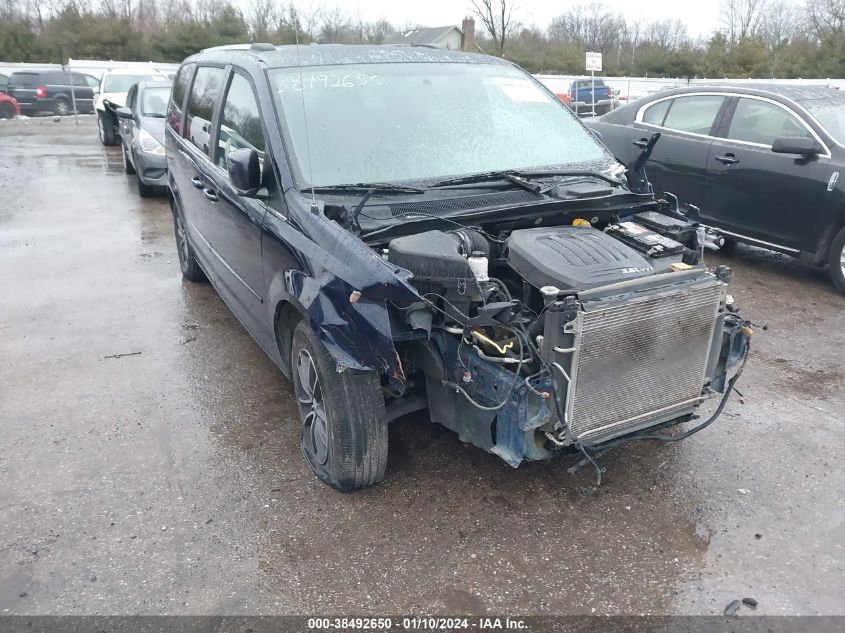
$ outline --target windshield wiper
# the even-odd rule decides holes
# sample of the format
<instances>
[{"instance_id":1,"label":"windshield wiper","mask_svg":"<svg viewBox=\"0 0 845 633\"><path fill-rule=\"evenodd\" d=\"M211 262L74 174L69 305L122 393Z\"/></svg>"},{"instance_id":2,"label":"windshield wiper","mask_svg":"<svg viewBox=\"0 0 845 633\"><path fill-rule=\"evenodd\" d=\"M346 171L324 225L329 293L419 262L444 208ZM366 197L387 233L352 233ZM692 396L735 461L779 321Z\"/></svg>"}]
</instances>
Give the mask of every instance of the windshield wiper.
<instances>
[{"instance_id":1,"label":"windshield wiper","mask_svg":"<svg viewBox=\"0 0 845 633\"><path fill-rule=\"evenodd\" d=\"M349 193L364 192L364 194L354 207L349 211L346 223L347 228L353 228L360 235L361 228L358 218L367 202L375 194L421 194L426 192L421 188L390 183L355 183L320 186L309 188L303 188L303 193L310 191L324 193Z\"/></svg>"},{"instance_id":2,"label":"windshield wiper","mask_svg":"<svg viewBox=\"0 0 845 633\"><path fill-rule=\"evenodd\" d=\"M430 185L430 188L446 188L452 186L477 183L500 181L507 181L531 192L540 195L543 193L543 187L538 184L530 182L524 179L522 172L507 170L505 171L496 171L474 174L442 180Z\"/></svg>"},{"instance_id":3,"label":"windshield wiper","mask_svg":"<svg viewBox=\"0 0 845 633\"><path fill-rule=\"evenodd\" d=\"M391 183L354 183L350 184L342 184L308 187L302 189L303 194L312 190L316 192L331 193L336 192L340 193L351 192L349 193L362 192L368 193L371 195L382 193L423 193L426 191L421 188Z\"/></svg>"},{"instance_id":4,"label":"windshield wiper","mask_svg":"<svg viewBox=\"0 0 845 633\"><path fill-rule=\"evenodd\" d=\"M166 114L160 113L142 113L142 116L152 118L166 118Z\"/></svg>"},{"instance_id":5,"label":"windshield wiper","mask_svg":"<svg viewBox=\"0 0 845 633\"><path fill-rule=\"evenodd\" d=\"M456 185L506 180L533 192L540 194L546 192L550 187L531 182L531 179L549 177L591 177L600 179L615 185L622 184L619 180L605 174L588 170L506 170L475 174L438 181L429 187L434 188L441 188Z\"/></svg>"}]
</instances>

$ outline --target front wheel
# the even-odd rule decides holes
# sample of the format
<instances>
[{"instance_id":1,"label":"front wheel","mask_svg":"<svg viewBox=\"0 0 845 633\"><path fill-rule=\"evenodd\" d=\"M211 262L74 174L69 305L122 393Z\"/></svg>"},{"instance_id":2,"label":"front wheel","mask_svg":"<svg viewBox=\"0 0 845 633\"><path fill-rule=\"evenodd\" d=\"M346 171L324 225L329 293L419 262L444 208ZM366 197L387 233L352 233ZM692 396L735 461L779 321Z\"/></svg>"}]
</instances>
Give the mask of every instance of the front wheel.
<instances>
[{"instance_id":1,"label":"front wheel","mask_svg":"<svg viewBox=\"0 0 845 633\"><path fill-rule=\"evenodd\" d=\"M292 356L293 381L302 422L301 437L302 452L310 469L321 481L340 491L349 491L373 485L382 479L386 468L388 447L387 416L380 384L376 373L353 374L347 371L339 373L335 362L309 326L302 320L296 328L293 339Z\"/></svg>"},{"instance_id":2,"label":"front wheel","mask_svg":"<svg viewBox=\"0 0 845 633\"><path fill-rule=\"evenodd\" d=\"M116 145L116 138L113 121L109 115L104 112L98 112L98 134L102 144L106 146L112 146Z\"/></svg>"},{"instance_id":3,"label":"front wheel","mask_svg":"<svg viewBox=\"0 0 845 633\"><path fill-rule=\"evenodd\" d=\"M123 163L124 173L131 175L135 175L136 171L129 158L128 152L125 147L121 144L122 157Z\"/></svg>"},{"instance_id":4,"label":"front wheel","mask_svg":"<svg viewBox=\"0 0 845 633\"><path fill-rule=\"evenodd\" d=\"M11 119L15 117L16 113L14 106L10 103L4 102L0 104L0 119Z\"/></svg>"},{"instance_id":5,"label":"front wheel","mask_svg":"<svg viewBox=\"0 0 845 633\"><path fill-rule=\"evenodd\" d=\"M830 273L833 281L840 293L845 294L845 227L843 227L834 238L831 244L828 261Z\"/></svg>"},{"instance_id":6,"label":"front wheel","mask_svg":"<svg viewBox=\"0 0 845 633\"><path fill-rule=\"evenodd\" d=\"M154 186L144 183L139 176L138 179L138 192L140 197L146 198L150 198L156 196L156 190Z\"/></svg>"}]
</instances>

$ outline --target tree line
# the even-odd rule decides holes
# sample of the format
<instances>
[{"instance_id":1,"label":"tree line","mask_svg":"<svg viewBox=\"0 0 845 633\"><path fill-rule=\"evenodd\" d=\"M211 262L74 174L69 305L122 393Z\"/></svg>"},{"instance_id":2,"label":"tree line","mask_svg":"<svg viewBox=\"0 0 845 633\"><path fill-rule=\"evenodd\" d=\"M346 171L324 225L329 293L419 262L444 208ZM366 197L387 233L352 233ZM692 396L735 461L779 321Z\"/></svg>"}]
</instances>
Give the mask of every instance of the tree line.
<instances>
[{"instance_id":1,"label":"tree line","mask_svg":"<svg viewBox=\"0 0 845 633\"><path fill-rule=\"evenodd\" d=\"M573 3L547 25L521 25L519 0L468 0L467 11L477 15L476 42L484 52L504 56L532 72L574 74L584 73L584 51L603 52L606 75L693 77L845 77L845 0L721 0L719 29L707 37L691 37L685 24L677 19L627 20L599 2ZM300 42L380 44L389 35L418 25L395 25L385 19L365 20L342 9L270 0L249 0L242 11L232 0L0 0L0 60L63 63L69 58L176 62L205 47L253 40L283 45Z\"/></svg>"}]
</instances>

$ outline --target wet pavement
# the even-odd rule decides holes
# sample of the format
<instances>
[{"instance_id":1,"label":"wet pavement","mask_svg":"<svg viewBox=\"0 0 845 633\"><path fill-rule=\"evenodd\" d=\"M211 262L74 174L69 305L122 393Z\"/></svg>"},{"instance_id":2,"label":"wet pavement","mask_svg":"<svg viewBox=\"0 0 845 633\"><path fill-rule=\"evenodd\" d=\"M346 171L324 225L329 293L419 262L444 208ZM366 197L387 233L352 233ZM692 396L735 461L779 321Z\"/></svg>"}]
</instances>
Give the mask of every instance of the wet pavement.
<instances>
[{"instance_id":1,"label":"wet pavement","mask_svg":"<svg viewBox=\"0 0 845 633\"><path fill-rule=\"evenodd\" d=\"M77 127L71 119L0 121L0 495L0 614L246 614L321 613L720 614L731 600L753 597L761 614L845 614L845 529L843 447L845 436L845 298L836 294L825 273L762 250L745 248L709 259L735 268L734 292L748 319L769 324L769 332L756 334L741 390L718 423L678 445L632 445L605 456L605 483L593 497L580 496L577 489L593 480L589 469L570 477L566 460L512 468L417 415L391 425L389 469L384 483L363 492L342 495L316 482L301 459L292 389L209 287L181 281L167 200L139 198L134 177L123 175L119 149L100 146L93 117L81 117Z\"/></svg>"}]
</instances>

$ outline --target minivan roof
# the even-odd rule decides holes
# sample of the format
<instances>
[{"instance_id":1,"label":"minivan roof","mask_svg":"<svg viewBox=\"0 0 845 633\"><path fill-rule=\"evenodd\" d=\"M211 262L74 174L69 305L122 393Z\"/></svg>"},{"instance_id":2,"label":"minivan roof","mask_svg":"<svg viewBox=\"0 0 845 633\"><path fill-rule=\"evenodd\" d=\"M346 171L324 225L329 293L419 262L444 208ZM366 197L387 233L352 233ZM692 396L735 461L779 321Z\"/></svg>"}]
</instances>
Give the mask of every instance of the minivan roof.
<instances>
[{"instance_id":1,"label":"minivan roof","mask_svg":"<svg viewBox=\"0 0 845 633\"><path fill-rule=\"evenodd\" d=\"M247 55L262 62L266 67L273 68L358 64L397 63L465 63L511 65L508 61L487 55L448 50L430 46L316 44L279 46L266 51L264 46L253 46L249 44L231 45L207 49L186 59L193 62L229 59L233 56Z\"/></svg>"}]
</instances>

